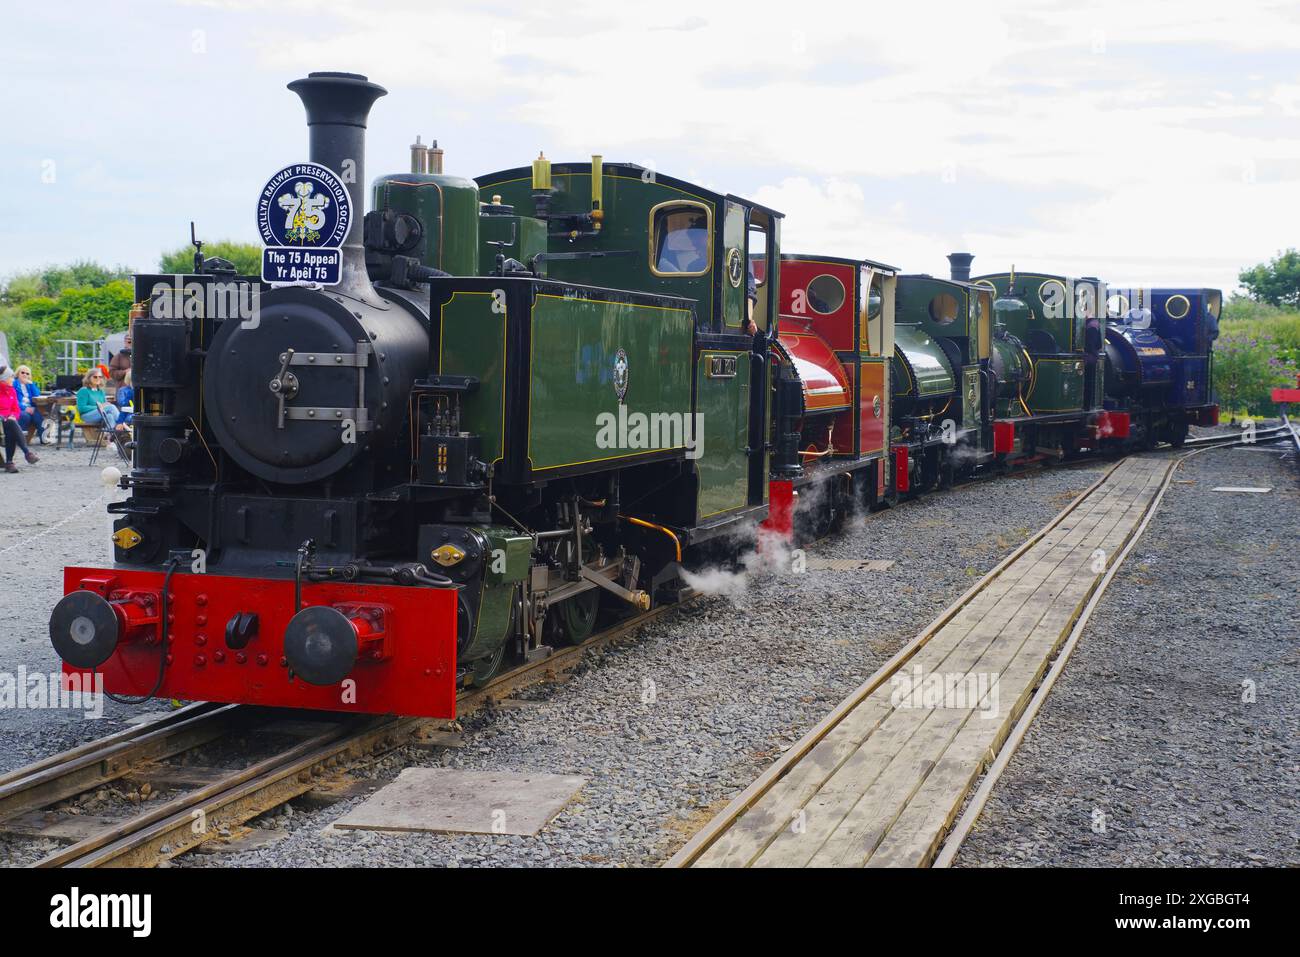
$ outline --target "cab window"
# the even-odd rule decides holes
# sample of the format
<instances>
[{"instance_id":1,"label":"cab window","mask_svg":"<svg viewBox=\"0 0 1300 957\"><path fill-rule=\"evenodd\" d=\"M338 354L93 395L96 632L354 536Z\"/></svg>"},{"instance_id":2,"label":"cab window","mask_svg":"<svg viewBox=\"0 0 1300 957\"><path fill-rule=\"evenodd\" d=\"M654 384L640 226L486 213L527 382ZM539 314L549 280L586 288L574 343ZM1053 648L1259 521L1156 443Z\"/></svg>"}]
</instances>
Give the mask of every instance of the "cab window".
<instances>
[{"instance_id":1,"label":"cab window","mask_svg":"<svg viewBox=\"0 0 1300 957\"><path fill-rule=\"evenodd\" d=\"M709 210L701 204L680 202L662 204L654 208L651 215L651 265L653 274L667 276L699 276L709 271L711 230Z\"/></svg>"},{"instance_id":2,"label":"cab window","mask_svg":"<svg viewBox=\"0 0 1300 957\"><path fill-rule=\"evenodd\" d=\"M748 249L749 267L755 279L756 285L761 287L766 285L767 250L767 232L764 226L751 222L748 229Z\"/></svg>"},{"instance_id":3,"label":"cab window","mask_svg":"<svg viewBox=\"0 0 1300 957\"><path fill-rule=\"evenodd\" d=\"M884 295L882 275L864 266L861 273L860 285L865 302L860 303L861 348L866 354L878 356L882 354L883 314Z\"/></svg>"},{"instance_id":4,"label":"cab window","mask_svg":"<svg viewBox=\"0 0 1300 957\"><path fill-rule=\"evenodd\" d=\"M751 281L755 300L752 314L758 330L767 330L769 305L768 261L769 249L768 219L755 212L751 212L751 219L747 231L747 251L748 273L746 280L746 296L749 297Z\"/></svg>"}]
</instances>

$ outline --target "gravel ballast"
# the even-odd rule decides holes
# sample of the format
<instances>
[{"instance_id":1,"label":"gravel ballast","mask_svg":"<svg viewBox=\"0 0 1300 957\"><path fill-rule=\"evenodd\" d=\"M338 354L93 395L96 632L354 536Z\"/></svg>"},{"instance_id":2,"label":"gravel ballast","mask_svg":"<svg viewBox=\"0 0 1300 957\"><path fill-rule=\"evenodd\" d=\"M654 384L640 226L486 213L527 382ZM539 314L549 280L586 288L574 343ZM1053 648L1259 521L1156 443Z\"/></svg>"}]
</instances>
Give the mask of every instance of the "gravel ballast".
<instances>
[{"instance_id":1,"label":"gravel ballast","mask_svg":"<svg viewBox=\"0 0 1300 957\"><path fill-rule=\"evenodd\" d=\"M18 474L0 473L0 562L5 570L5 581L0 593L0 671L17 679L24 668L27 676L57 674L61 664L49 642L48 623L51 610L62 596L63 567L78 564L104 565L112 562L112 520L105 509L109 503L126 497L124 490L103 484L103 468L124 466L111 449L101 450L97 466L89 466L90 449L79 438L72 449L32 444L41 461L31 466L17 456ZM47 755L111 733L127 726L120 720L146 709L133 708L106 701L103 719L89 720L76 711L0 709L0 771L22 766Z\"/></svg>"},{"instance_id":2,"label":"gravel ballast","mask_svg":"<svg viewBox=\"0 0 1300 957\"><path fill-rule=\"evenodd\" d=\"M1088 466L978 483L918 500L854 523L840 536L807 550L811 559L885 559L896 563L885 571L758 570L742 578L716 582L726 593L698 600L651 623L618 645L595 651L565 683L538 686L519 694L522 703L477 713L465 719L463 747L431 752L408 749L382 760L366 772L379 785L393 779L402 766L439 764L472 770L538 771L587 777L587 787L536 837L487 836L337 831L326 826L365 798L354 798L321 810L298 810L259 821L290 833L283 840L248 852L180 857L179 866L272 865L435 866L655 865L666 859L695 830L963 591L1098 477L1102 466Z\"/></svg>"},{"instance_id":3,"label":"gravel ballast","mask_svg":"<svg viewBox=\"0 0 1300 957\"><path fill-rule=\"evenodd\" d=\"M1258 448L1229 448L1199 453L1182 464L1152 521L1100 600L1075 651L955 859L956 866L1005 865L1108 866L1243 866L1300 864L1300 738L1296 702L1300 694L1300 645L1297 641L1300 583L1295 533L1300 524L1300 479L1293 456ZM1273 488L1268 494L1213 492L1220 486Z\"/></svg>"},{"instance_id":4,"label":"gravel ballast","mask_svg":"<svg viewBox=\"0 0 1300 957\"><path fill-rule=\"evenodd\" d=\"M728 801L970 585L1102 474L1103 464L1092 464L970 484L855 521L841 535L807 549L812 568L801 574L763 562L742 576L709 575L719 592L674 610L617 644L593 651L566 680L522 691L504 706L478 712L464 720L462 748L402 749L353 774L377 789L405 767L441 765L471 770L526 771L581 775L589 780L576 799L536 837L339 831L328 826L365 798L359 795L323 808L292 804L253 822L271 841L249 850L182 856L175 866L631 866L659 864ZM49 611L59 597L62 565L110 560L108 501L125 493L105 488L80 447L76 452L42 452L44 461L5 479L19 494L4 496L9 563L13 573L0 606L0 671L58 669L45 632ZM89 721L65 711L0 711L0 729L6 738L0 769L13 767L124 727L123 718L160 705L131 708L108 702L103 720ZM979 857L984 830L972 834L957 863L1064 863L1049 843L1021 858L1014 853L1042 812L1014 818L1016 838L995 839ZM1289 749L1279 731L1269 736L1269 748L1250 754L1260 775L1277 778L1290 767L1291 804L1278 803L1276 790L1238 798L1295 816L1293 708ZM895 563L884 571L817 569L824 559L884 559ZM1199 456L1183 468L1188 479L1195 463L1238 455L1263 467L1275 457L1269 453L1219 451ZM1159 515L1122 574L1132 574L1158 533ZM1295 617L1294 605L1265 614L1279 635ZM1281 486L1284 474L1269 481L1238 477L1209 484ZM1040 779L1039 801L1050 810L1059 785ZM1131 700L1095 708L1112 712L1103 724L1121 722ZM1056 758L1084 751L1072 727ZM1087 635L1044 711L1048 712L1090 639ZM1014 761L985 813L986 820L1017 769ZM1168 514L1188 486L1175 485L1161 507ZM1145 802L1117 782L1123 774L1106 768L1131 805ZM1059 807L1076 843L1090 838L1088 819L1082 835ZM1262 588L1294 603L1294 582L1287 591ZM1254 852L1285 860L1265 842ZM1076 733L1099 745L1096 728ZM1212 578L1188 583L1201 593ZM1184 786L1204 789L1212 782L1192 780ZM1294 692L1294 636L1289 671ZM1295 527L1294 499L1286 524Z\"/></svg>"}]
</instances>

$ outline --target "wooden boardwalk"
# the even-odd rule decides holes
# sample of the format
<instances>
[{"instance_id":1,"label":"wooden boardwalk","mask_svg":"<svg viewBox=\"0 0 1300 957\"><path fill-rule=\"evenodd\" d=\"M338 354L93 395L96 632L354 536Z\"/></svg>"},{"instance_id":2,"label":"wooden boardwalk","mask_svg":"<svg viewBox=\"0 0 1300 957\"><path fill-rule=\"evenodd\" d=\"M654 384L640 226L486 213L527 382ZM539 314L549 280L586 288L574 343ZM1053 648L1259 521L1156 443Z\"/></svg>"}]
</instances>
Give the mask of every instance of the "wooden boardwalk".
<instances>
[{"instance_id":1,"label":"wooden boardwalk","mask_svg":"<svg viewBox=\"0 0 1300 957\"><path fill-rule=\"evenodd\" d=\"M979 774L997 754L1106 569L1149 511L1174 463L1165 458L1131 458L1122 462L1034 540L987 576L936 628L929 629L860 689L860 700L846 702L683 848L670 866L928 866Z\"/></svg>"}]
</instances>

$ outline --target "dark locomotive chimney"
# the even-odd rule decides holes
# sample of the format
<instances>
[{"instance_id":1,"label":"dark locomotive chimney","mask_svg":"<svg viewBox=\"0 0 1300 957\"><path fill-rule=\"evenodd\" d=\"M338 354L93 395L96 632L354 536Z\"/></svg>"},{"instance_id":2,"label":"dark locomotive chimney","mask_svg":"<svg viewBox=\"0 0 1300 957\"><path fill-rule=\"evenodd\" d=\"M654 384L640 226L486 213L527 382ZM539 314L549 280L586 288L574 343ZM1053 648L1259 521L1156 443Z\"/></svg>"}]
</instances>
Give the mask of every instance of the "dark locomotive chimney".
<instances>
[{"instance_id":1,"label":"dark locomotive chimney","mask_svg":"<svg viewBox=\"0 0 1300 957\"><path fill-rule=\"evenodd\" d=\"M971 273L971 266L974 256L968 253L952 253L947 256L950 263L950 273L952 281L969 282Z\"/></svg>"},{"instance_id":2,"label":"dark locomotive chimney","mask_svg":"<svg viewBox=\"0 0 1300 957\"><path fill-rule=\"evenodd\" d=\"M351 198L353 221L343 246L341 282L335 289L361 299L372 300L376 298L367 274L363 241L366 181L364 168L365 152L365 132L369 111L376 100L388 92L362 75L340 72L312 72L305 78L288 83L288 88L300 96L307 114L310 160L330 168L344 180Z\"/></svg>"}]
</instances>

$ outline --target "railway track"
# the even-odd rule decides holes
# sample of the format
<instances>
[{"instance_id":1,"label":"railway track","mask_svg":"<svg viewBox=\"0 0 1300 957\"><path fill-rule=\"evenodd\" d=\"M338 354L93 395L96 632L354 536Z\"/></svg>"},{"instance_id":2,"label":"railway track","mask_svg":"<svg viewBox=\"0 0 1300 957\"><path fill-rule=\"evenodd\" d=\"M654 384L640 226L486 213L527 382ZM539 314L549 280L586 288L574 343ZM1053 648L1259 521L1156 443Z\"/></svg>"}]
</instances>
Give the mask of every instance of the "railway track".
<instances>
[{"instance_id":1,"label":"railway track","mask_svg":"<svg viewBox=\"0 0 1300 957\"><path fill-rule=\"evenodd\" d=\"M1190 438L1185 441L1184 448L1198 448L1215 447L1221 445L1260 444L1289 438L1300 446L1300 439L1284 414L1281 425L1256 430L1252 433L1228 433Z\"/></svg>"},{"instance_id":2,"label":"railway track","mask_svg":"<svg viewBox=\"0 0 1300 957\"><path fill-rule=\"evenodd\" d=\"M240 705L192 704L160 718L77 747L0 776L0 831L7 840L53 839L66 845L34 863L39 867L153 866L228 834L255 817L315 789L346 771L396 748L417 742L444 722L424 719L278 711ZM464 690L458 697L458 717L465 716L524 687L550 680L576 665L588 651L627 636L677 606L664 606L599 632L581 645L565 648L500 675L483 688ZM249 739L279 734L292 740L237 770L184 763L187 756L237 735ZM139 806L114 816L66 812L82 797L124 782L146 797ZM1240 434L1189 439L1187 446L1205 448L1242 443ZM1255 443L1297 437L1289 425L1255 431ZM1013 558L1043 535L1042 531L1008 558ZM165 790L175 796L158 797Z\"/></svg>"},{"instance_id":3,"label":"railway track","mask_svg":"<svg viewBox=\"0 0 1300 957\"><path fill-rule=\"evenodd\" d=\"M37 867L151 867L229 834L249 820L286 803L395 748L419 742L446 722L432 719L296 712L237 705L193 704L158 719L60 753L0 776L0 831L8 841L52 839L67 845L33 863ZM575 666L587 652L626 636L678 606L665 606L598 632L581 645L564 648L502 674L483 687L463 691L457 698L458 719L526 687L550 680ZM238 769L169 762L235 737L253 742L260 736L288 736L293 741ZM124 816L71 813L79 799L124 783L146 800ZM149 796L174 790L175 796L148 801Z\"/></svg>"},{"instance_id":4,"label":"railway track","mask_svg":"<svg viewBox=\"0 0 1300 957\"><path fill-rule=\"evenodd\" d=\"M948 866L1067 661L1098 601L1147 525L1183 459L1220 447L1298 438L1286 423L1248 435L1209 436L1186 443L1193 448L1115 491L1102 488L1129 459L1123 460L965 593L688 840L664 866ZM890 695L894 680L924 667L926 676L988 669L1002 678L1015 677L1003 691L1014 703L998 721L971 720L991 699L953 709L946 703L927 714L900 708ZM1089 560L1101 546L1107 558L1103 572L1091 575ZM1030 571L1016 573L1018 562Z\"/></svg>"}]
</instances>

